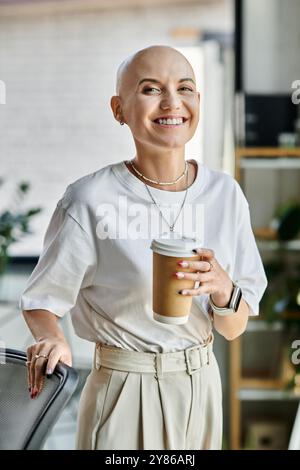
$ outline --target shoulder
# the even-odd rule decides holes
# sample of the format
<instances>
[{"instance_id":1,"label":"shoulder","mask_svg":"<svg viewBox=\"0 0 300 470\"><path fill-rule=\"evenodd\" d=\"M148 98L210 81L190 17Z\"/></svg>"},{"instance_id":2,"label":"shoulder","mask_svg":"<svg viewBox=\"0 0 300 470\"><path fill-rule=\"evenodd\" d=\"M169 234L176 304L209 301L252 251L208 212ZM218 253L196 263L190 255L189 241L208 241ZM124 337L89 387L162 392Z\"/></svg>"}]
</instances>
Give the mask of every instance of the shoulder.
<instances>
[{"instance_id":1,"label":"shoulder","mask_svg":"<svg viewBox=\"0 0 300 470\"><path fill-rule=\"evenodd\" d=\"M205 165L201 165L205 175L205 186L207 197L212 200L221 207L223 206L224 210L231 210L235 209L240 210L248 210L248 202L244 194L244 193L236 179L230 175L219 170L212 169Z\"/></svg>"},{"instance_id":2,"label":"shoulder","mask_svg":"<svg viewBox=\"0 0 300 470\"><path fill-rule=\"evenodd\" d=\"M114 176L114 167L121 163L115 163L113 164L109 164L94 172L86 175L76 180L68 185L61 200L63 206L68 206L72 204L76 204L88 206L92 205L95 201L99 200L99 196L105 191L111 191L114 186L115 177Z\"/></svg>"},{"instance_id":3,"label":"shoulder","mask_svg":"<svg viewBox=\"0 0 300 470\"><path fill-rule=\"evenodd\" d=\"M114 166L119 164L109 164L98 170L92 173L86 175L69 184L66 190L66 195L79 202L88 202L94 195L98 194L102 187L111 185L114 177L113 170Z\"/></svg>"},{"instance_id":4,"label":"shoulder","mask_svg":"<svg viewBox=\"0 0 300 470\"><path fill-rule=\"evenodd\" d=\"M212 189L225 191L229 193L233 192L234 193L236 192L241 194L242 192L239 184L234 177L220 170L212 169L205 165L202 165L205 172L206 181Z\"/></svg>"},{"instance_id":5,"label":"shoulder","mask_svg":"<svg viewBox=\"0 0 300 470\"><path fill-rule=\"evenodd\" d=\"M114 176L113 169L118 163L114 164L110 164L92 173L86 175L80 178L68 185L63 195L57 204L58 210L62 208L73 219L87 232L90 230L91 222L96 211L96 209L100 201L106 198L109 198L115 189L116 180Z\"/></svg>"}]
</instances>

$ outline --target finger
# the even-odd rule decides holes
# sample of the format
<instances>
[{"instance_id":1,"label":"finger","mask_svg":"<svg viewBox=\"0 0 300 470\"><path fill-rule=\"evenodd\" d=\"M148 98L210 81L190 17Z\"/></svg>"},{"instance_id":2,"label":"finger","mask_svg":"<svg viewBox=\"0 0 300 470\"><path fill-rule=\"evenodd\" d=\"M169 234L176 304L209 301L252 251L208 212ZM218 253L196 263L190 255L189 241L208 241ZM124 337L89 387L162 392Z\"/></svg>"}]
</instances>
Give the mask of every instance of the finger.
<instances>
[{"instance_id":1,"label":"finger","mask_svg":"<svg viewBox=\"0 0 300 470\"><path fill-rule=\"evenodd\" d=\"M34 388L33 392L34 396L34 398L40 393L43 387L47 362L48 361L45 357L40 357L35 359L35 371Z\"/></svg>"},{"instance_id":2,"label":"finger","mask_svg":"<svg viewBox=\"0 0 300 470\"><path fill-rule=\"evenodd\" d=\"M189 296L197 296L205 294L212 294L214 291L213 285L211 283L207 283L202 285L196 289L184 289L180 291L179 292L180 295Z\"/></svg>"},{"instance_id":3,"label":"finger","mask_svg":"<svg viewBox=\"0 0 300 470\"><path fill-rule=\"evenodd\" d=\"M35 388L35 359L33 355L32 357L30 367L30 371L31 389L31 398L34 398Z\"/></svg>"},{"instance_id":4,"label":"finger","mask_svg":"<svg viewBox=\"0 0 300 470\"><path fill-rule=\"evenodd\" d=\"M32 351L31 347L28 347L27 350L27 358L26 363L27 369L27 373L28 387L30 393L31 391L32 382L31 377L31 367L32 355Z\"/></svg>"},{"instance_id":5,"label":"finger","mask_svg":"<svg viewBox=\"0 0 300 470\"><path fill-rule=\"evenodd\" d=\"M49 355L49 357L46 370L46 374L51 376L57 364L63 357L61 353L61 352L53 350ZM60 361L63 362L63 361L64 360Z\"/></svg>"},{"instance_id":6,"label":"finger","mask_svg":"<svg viewBox=\"0 0 300 470\"><path fill-rule=\"evenodd\" d=\"M46 365L45 367L38 383L37 388L38 389L36 397L37 396L42 392L44 386L45 380L45 373Z\"/></svg>"},{"instance_id":7,"label":"finger","mask_svg":"<svg viewBox=\"0 0 300 470\"><path fill-rule=\"evenodd\" d=\"M45 364L47 363L47 359L48 355L46 350L40 349L39 350L40 346L38 346L32 350L31 372L32 376L32 384L31 397L34 398L39 394L42 388L44 380L45 370Z\"/></svg>"},{"instance_id":8,"label":"finger","mask_svg":"<svg viewBox=\"0 0 300 470\"><path fill-rule=\"evenodd\" d=\"M33 347L31 350L31 357L29 365L29 372L31 388L30 392L31 396L33 399L35 380L35 354L37 353L35 349Z\"/></svg>"},{"instance_id":9,"label":"finger","mask_svg":"<svg viewBox=\"0 0 300 470\"><path fill-rule=\"evenodd\" d=\"M35 357L37 353L38 355L38 351L36 347L37 346L35 346L31 348L31 358L29 366L30 379L31 385L31 398L34 398L36 394L37 391L35 385L36 372L35 369L36 358Z\"/></svg>"},{"instance_id":10,"label":"finger","mask_svg":"<svg viewBox=\"0 0 300 470\"><path fill-rule=\"evenodd\" d=\"M191 261L183 260L178 262L178 265L183 268L187 268L194 269L198 271L204 271L202 272L210 271L211 269L211 264L207 261Z\"/></svg>"},{"instance_id":11,"label":"finger","mask_svg":"<svg viewBox=\"0 0 300 470\"><path fill-rule=\"evenodd\" d=\"M196 253L200 255L201 257L206 258L210 260L214 258L215 256L215 254L213 250L204 248L199 248L195 249Z\"/></svg>"},{"instance_id":12,"label":"finger","mask_svg":"<svg viewBox=\"0 0 300 470\"><path fill-rule=\"evenodd\" d=\"M72 367L72 357L67 355L62 355L59 361L60 362L65 364L69 366L70 367Z\"/></svg>"},{"instance_id":13,"label":"finger","mask_svg":"<svg viewBox=\"0 0 300 470\"><path fill-rule=\"evenodd\" d=\"M183 279L196 281L203 282L209 282L213 280L214 278L214 274L210 272L197 272L193 273L181 272L177 272L174 274L177 279Z\"/></svg>"},{"instance_id":14,"label":"finger","mask_svg":"<svg viewBox=\"0 0 300 470\"><path fill-rule=\"evenodd\" d=\"M28 388L30 394L31 392L31 377L29 363L26 368L27 370L27 376Z\"/></svg>"}]
</instances>

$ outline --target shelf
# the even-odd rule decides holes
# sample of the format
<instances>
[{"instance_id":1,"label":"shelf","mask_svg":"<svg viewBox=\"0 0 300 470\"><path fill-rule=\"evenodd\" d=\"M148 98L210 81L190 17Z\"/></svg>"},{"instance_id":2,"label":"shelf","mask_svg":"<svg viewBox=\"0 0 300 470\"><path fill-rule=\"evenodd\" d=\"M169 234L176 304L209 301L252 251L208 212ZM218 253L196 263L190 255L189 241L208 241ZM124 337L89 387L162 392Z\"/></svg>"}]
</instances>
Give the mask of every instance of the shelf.
<instances>
[{"instance_id":1,"label":"shelf","mask_svg":"<svg viewBox=\"0 0 300 470\"><path fill-rule=\"evenodd\" d=\"M236 159L235 174L237 180L241 182L242 170L250 168L255 169L300 169L300 147L289 148L279 147L237 147L235 150Z\"/></svg>"},{"instance_id":2,"label":"shelf","mask_svg":"<svg viewBox=\"0 0 300 470\"><path fill-rule=\"evenodd\" d=\"M238 399L245 401L267 400L271 401L282 400L295 400L300 401L300 395L295 394L291 391L283 390L271 390L249 389L239 389L238 392Z\"/></svg>"},{"instance_id":3,"label":"shelf","mask_svg":"<svg viewBox=\"0 0 300 470\"><path fill-rule=\"evenodd\" d=\"M271 324L263 320L253 320L249 319L246 330L248 332L259 332L259 331L263 332L270 331L282 331L284 327L282 323L277 321L272 323Z\"/></svg>"},{"instance_id":4,"label":"shelf","mask_svg":"<svg viewBox=\"0 0 300 470\"><path fill-rule=\"evenodd\" d=\"M273 228L266 226L268 227L258 227L253 229L254 234L256 238L257 244L263 249L272 250L284 249L289 250L293 250L297 251L300 250L300 239L296 239L288 241L279 241L277 238L277 232Z\"/></svg>"},{"instance_id":5,"label":"shelf","mask_svg":"<svg viewBox=\"0 0 300 470\"><path fill-rule=\"evenodd\" d=\"M281 379L272 378L268 379L264 378L251 377L247 378L243 377L239 379L239 388L251 389L256 390L254 389L265 390L282 390L284 386L284 385Z\"/></svg>"},{"instance_id":6,"label":"shelf","mask_svg":"<svg viewBox=\"0 0 300 470\"><path fill-rule=\"evenodd\" d=\"M292 401L300 403L300 391L286 390L288 378L278 353L279 370L277 376L272 374L275 358L269 368L268 360L261 364L268 370L256 369L253 360L248 363L242 364L242 353L247 353L243 348L242 338L238 337L230 343L230 384L232 392L230 396L230 449L240 449L242 441L242 424L243 410L242 403L263 401L263 406L267 408L267 402ZM235 152L235 177L243 189L244 183L248 181L246 177L248 169L258 170L261 174L261 182L264 192L268 191L264 177L268 170L273 173L278 172L277 176L284 175L284 170L291 170L298 178L300 167L300 147L287 148L279 147L236 147ZM283 258L287 258L286 262L297 262L299 257L297 253L300 249L300 239L285 241L278 240L278 232L275 225L271 226L261 226L253 229L257 245L260 251L266 255L266 259L276 251ZM276 321L270 323L266 321L263 313L258 317L249 318L246 332L247 336L253 332L261 332L267 336L269 341L280 341L283 345L284 341L283 333L289 320L296 319L300 321L300 311L290 312L276 316ZM254 174L250 171L248 176L254 178ZM252 336L247 338L251 342ZM260 337L259 342L265 339ZM281 261L285 264L285 259ZM262 349L261 354L265 354Z\"/></svg>"},{"instance_id":7,"label":"shelf","mask_svg":"<svg viewBox=\"0 0 300 470\"><path fill-rule=\"evenodd\" d=\"M300 147L292 147L294 148L286 147L287 148L281 147L236 147L236 154L238 158L249 158L253 157L258 158L278 158L282 157L295 158L300 157Z\"/></svg>"},{"instance_id":8,"label":"shelf","mask_svg":"<svg viewBox=\"0 0 300 470\"><path fill-rule=\"evenodd\" d=\"M278 317L280 317L281 321L274 321L270 323L264 320L259 319L255 320L250 318L246 328L246 332L274 332L283 331L286 327L286 321L291 320L300 320L300 309L295 311L287 311L283 313L278 314Z\"/></svg>"},{"instance_id":9,"label":"shelf","mask_svg":"<svg viewBox=\"0 0 300 470\"><path fill-rule=\"evenodd\" d=\"M259 239L260 240L276 240L277 238L277 232L276 230L272 228L267 226L268 227L257 227L253 229L253 230L255 237Z\"/></svg>"},{"instance_id":10,"label":"shelf","mask_svg":"<svg viewBox=\"0 0 300 470\"><path fill-rule=\"evenodd\" d=\"M257 243L260 248L264 250L274 251L278 251L280 249L295 251L299 251L300 249L300 239L281 242L277 240L268 240L256 239Z\"/></svg>"},{"instance_id":11,"label":"shelf","mask_svg":"<svg viewBox=\"0 0 300 470\"><path fill-rule=\"evenodd\" d=\"M300 169L300 157L293 159L289 157L285 158L259 158L249 157L245 159L241 159L240 164L240 168L245 169Z\"/></svg>"}]
</instances>

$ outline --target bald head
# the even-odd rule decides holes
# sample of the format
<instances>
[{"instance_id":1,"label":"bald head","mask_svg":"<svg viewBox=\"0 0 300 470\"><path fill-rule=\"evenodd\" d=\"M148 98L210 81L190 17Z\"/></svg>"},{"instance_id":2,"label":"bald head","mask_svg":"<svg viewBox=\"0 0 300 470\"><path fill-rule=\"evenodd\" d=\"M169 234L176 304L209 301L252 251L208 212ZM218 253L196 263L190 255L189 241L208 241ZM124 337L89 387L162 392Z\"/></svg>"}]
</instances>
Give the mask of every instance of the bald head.
<instances>
[{"instance_id":1,"label":"bald head","mask_svg":"<svg viewBox=\"0 0 300 470\"><path fill-rule=\"evenodd\" d=\"M165 67L167 73L172 71L172 68L176 68L176 65L179 64L191 78L195 80L194 72L191 65L184 55L172 47L156 45L155 46L151 46L138 51L130 56L121 63L117 71L116 94L120 96L127 92L130 87L134 85L138 77L148 72L151 74L152 70L155 71L155 66L159 65L160 68Z\"/></svg>"}]
</instances>

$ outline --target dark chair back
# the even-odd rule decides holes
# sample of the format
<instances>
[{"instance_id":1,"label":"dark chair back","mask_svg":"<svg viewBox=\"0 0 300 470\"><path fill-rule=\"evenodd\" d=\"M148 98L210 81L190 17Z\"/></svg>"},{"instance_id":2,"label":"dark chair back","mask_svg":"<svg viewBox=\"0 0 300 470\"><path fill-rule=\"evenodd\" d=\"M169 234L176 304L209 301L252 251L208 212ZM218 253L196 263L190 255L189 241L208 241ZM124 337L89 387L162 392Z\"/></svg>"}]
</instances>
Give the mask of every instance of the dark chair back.
<instances>
[{"instance_id":1,"label":"dark chair back","mask_svg":"<svg viewBox=\"0 0 300 470\"><path fill-rule=\"evenodd\" d=\"M50 378L46 378L43 391L37 398L31 399L29 394L27 381L26 358L26 354L21 351L10 349L4 349L0 351L0 449L41 449L51 429L74 392L78 382L78 374L74 369L63 364L58 364Z\"/></svg>"}]
</instances>

